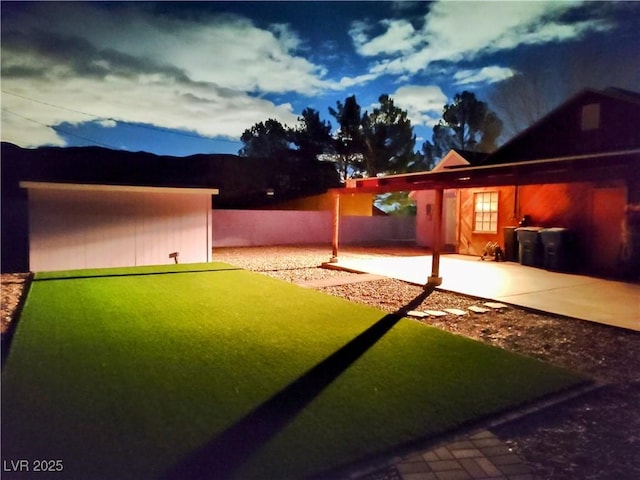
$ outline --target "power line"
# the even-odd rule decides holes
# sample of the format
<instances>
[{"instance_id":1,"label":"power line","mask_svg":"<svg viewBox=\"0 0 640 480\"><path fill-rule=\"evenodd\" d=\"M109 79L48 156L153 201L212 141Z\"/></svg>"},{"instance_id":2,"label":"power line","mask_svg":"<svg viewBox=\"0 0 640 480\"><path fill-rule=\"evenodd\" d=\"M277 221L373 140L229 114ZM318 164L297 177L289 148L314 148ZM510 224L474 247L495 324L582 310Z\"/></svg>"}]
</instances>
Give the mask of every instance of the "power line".
<instances>
[{"instance_id":1,"label":"power line","mask_svg":"<svg viewBox=\"0 0 640 480\"><path fill-rule=\"evenodd\" d=\"M107 121L112 121L116 123L123 124L133 127L141 128L170 134L203 140L214 141L222 141L232 143L236 143L236 141L224 138L220 139L215 139L199 135L181 131L177 131L152 125L148 125L126 121L118 120L114 118L96 115L91 113L54 104L4 90L1 90L2 93L36 103L48 106L54 108L84 115L100 120ZM51 128L55 128L54 127L46 125ZM64 132L72 135L69 132Z\"/></svg>"},{"instance_id":2,"label":"power line","mask_svg":"<svg viewBox=\"0 0 640 480\"><path fill-rule=\"evenodd\" d=\"M101 146L108 148L117 150L121 150L120 148L86 137L79 135L54 125L49 125L36 120L17 113L2 107L2 111L3 111L39 125L50 128L56 131L88 141L96 145Z\"/></svg>"},{"instance_id":3,"label":"power line","mask_svg":"<svg viewBox=\"0 0 640 480\"><path fill-rule=\"evenodd\" d=\"M1 92L12 96L33 102L59 109L81 114L99 119L104 119L106 118L100 116L85 112L53 104L43 101L31 98L18 94L4 90L1 90ZM114 120L112 119L106 119L107 120Z\"/></svg>"}]
</instances>

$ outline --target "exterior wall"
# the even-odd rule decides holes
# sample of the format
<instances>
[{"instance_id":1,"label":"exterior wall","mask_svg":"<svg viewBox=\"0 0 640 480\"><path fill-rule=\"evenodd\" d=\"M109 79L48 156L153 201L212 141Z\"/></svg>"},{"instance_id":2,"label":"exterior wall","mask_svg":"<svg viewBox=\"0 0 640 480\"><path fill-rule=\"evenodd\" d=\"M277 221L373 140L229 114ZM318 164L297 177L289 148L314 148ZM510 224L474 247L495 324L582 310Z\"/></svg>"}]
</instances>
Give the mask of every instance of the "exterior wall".
<instances>
[{"instance_id":1,"label":"exterior wall","mask_svg":"<svg viewBox=\"0 0 640 480\"><path fill-rule=\"evenodd\" d=\"M332 215L330 211L260 210L214 210L212 214L213 236L213 247L252 246L287 244L306 244L331 242Z\"/></svg>"},{"instance_id":2,"label":"exterior wall","mask_svg":"<svg viewBox=\"0 0 640 480\"><path fill-rule=\"evenodd\" d=\"M503 227L518 225L518 220L516 200L516 187L484 187L479 188L463 189L459 191L459 239L458 252L462 254L481 256L487 242L497 242L504 247ZM477 233L473 231L474 209L474 194L477 192L490 192L493 191L498 191L498 225L496 233Z\"/></svg>"},{"instance_id":3,"label":"exterior wall","mask_svg":"<svg viewBox=\"0 0 640 480\"><path fill-rule=\"evenodd\" d=\"M416 242L418 246L425 247L433 247L433 207L435 200L435 192L430 190L419 191L411 192L411 197L416 203Z\"/></svg>"},{"instance_id":4,"label":"exterior wall","mask_svg":"<svg viewBox=\"0 0 640 480\"><path fill-rule=\"evenodd\" d=\"M179 252L179 263L210 262L211 231L210 224L211 196L207 194L153 193L144 192L103 192L30 189L29 194L30 236L30 271L39 271L165 264L175 262L168 255L173 252Z\"/></svg>"},{"instance_id":5,"label":"exterior wall","mask_svg":"<svg viewBox=\"0 0 640 480\"><path fill-rule=\"evenodd\" d=\"M519 188L520 211L531 216L533 224L547 227L558 226L569 228L574 232L576 239L576 248L584 269L596 273L616 275L621 267L621 253L623 245L623 226L627 201L627 190L623 182L598 184L586 183L523 186Z\"/></svg>"},{"instance_id":6,"label":"exterior wall","mask_svg":"<svg viewBox=\"0 0 640 480\"><path fill-rule=\"evenodd\" d=\"M427 247L433 247L433 238L435 211L434 209L435 199L435 192L432 190L412 191L411 196L416 202L417 209L416 220L416 242L418 246ZM457 252L459 235L458 220L459 215L458 208L458 196L456 190L445 190L443 196L443 234L442 243L445 251L452 251Z\"/></svg>"},{"instance_id":7,"label":"exterior wall","mask_svg":"<svg viewBox=\"0 0 640 480\"><path fill-rule=\"evenodd\" d=\"M332 233L332 211L247 210L213 210L213 247L252 246L289 244L306 244L331 243ZM415 240L415 225L413 217L405 217L341 216L340 221L340 243L353 243L395 240Z\"/></svg>"},{"instance_id":8,"label":"exterior wall","mask_svg":"<svg viewBox=\"0 0 640 480\"><path fill-rule=\"evenodd\" d=\"M491 187L460 190L459 243L459 253L473 255L481 255L485 244L489 241L497 242L504 247L503 227L517 225L522 216L527 215L531 216L531 225L545 227L562 227L570 229L575 240L572 252L579 260L579 268L584 271L608 275L617 275L621 270L621 252L623 248L623 226L627 201L627 190L622 182L601 184L584 183L532 185L513 187ZM473 232L473 194L480 191L499 191L498 233L494 234L477 233Z\"/></svg>"},{"instance_id":9,"label":"exterior wall","mask_svg":"<svg viewBox=\"0 0 640 480\"><path fill-rule=\"evenodd\" d=\"M518 192L520 212L530 216L533 225L548 226L561 226L582 231L589 227L589 205L592 186L587 183L576 183L570 184L527 185L519 187Z\"/></svg>"},{"instance_id":10,"label":"exterior wall","mask_svg":"<svg viewBox=\"0 0 640 480\"><path fill-rule=\"evenodd\" d=\"M333 194L327 191L325 194L310 196L299 199L281 203L274 207L274 209L281 210L321 211L333 211ZM372 216L374 198L373 194L349 194L340 196L340 211L343 216Z\"/></svg>"},{"instance_id":11,"label":"exterior wall","mask_svg":"<svg viewBox=\"0 0 640 480\"><path fill-rule=\"evenodd\" d=\"M373 242L394 241L415 241L416 234L415 223L415 218L412 216L375 216L371 217L353 216L341 217L340 230L340 242L346 244Z\"/></svg>"},{"instance_id":12,"label":"exterior wall","mask_svg":"<svg viewBox=\"0 0 640 480\"><path fill-rule=\"evenodd\" d=\"M546 227L562 227L570 229L575 240L571 252L579 261L579 269L587 272L616 276L624 273L630 268L623 264L622 254L627 247L629 226L625 224L627 206L629 202L627 189L622 181L598 184L583 182L581 183L472 188L456 191L446 189L443 202L444 216L444 240L445 250L453 238L458 253L477 256L481 256L487 242L497 242L504 247L504 227L517 226L523 215L531 216L531 225ZM478 233L473 231L474 192L499 191L498 228L496 233ZM417 203L416 242L419 246L433 247L434 191L416 191L411 194ZM457 197L457 206L451 206L448 202L455 203Z\"/></svg>"}]
</instances>

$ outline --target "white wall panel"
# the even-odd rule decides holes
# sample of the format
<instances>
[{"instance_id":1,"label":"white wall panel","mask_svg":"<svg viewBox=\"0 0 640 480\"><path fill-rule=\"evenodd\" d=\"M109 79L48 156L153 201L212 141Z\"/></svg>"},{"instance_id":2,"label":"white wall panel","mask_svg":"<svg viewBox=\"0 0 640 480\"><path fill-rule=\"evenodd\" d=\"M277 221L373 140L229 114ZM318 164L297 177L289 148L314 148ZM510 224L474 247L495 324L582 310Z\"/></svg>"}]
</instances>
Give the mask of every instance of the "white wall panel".
<instances>
[{"instance_id":1,"label":"white wall panel","mask_svg":"<svg viewBox=\"0 0 640 480\"><path fill-rule=\"evenodd\" d=\"M131 192L29 189L30 226L30 269L36 271L161 264L174 263L168 254L179 251L179 262L185 263L210 261L211 235L210 220L211 194Z\"/></svg>"}]
</instances>

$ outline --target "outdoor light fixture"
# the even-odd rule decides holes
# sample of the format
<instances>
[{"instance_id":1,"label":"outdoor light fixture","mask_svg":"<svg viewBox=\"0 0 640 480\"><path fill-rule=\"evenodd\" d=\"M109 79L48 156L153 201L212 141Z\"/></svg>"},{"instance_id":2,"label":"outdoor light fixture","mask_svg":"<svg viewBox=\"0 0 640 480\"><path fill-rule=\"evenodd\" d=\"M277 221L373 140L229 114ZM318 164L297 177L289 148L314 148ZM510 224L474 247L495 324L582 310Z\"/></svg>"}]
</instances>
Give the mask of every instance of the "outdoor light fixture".
<instances>
[{"instance_id":1,"label":"outdoor light fixture","mask_svg":"<svg viewBox=\"0 0 640 480\"><path fill-rule=\"evenodd\" d=\"M275 195L275 192L273 188L269 188L268 190L267 188L266 195L271 197Z\"/></svg>"}]
</instances>

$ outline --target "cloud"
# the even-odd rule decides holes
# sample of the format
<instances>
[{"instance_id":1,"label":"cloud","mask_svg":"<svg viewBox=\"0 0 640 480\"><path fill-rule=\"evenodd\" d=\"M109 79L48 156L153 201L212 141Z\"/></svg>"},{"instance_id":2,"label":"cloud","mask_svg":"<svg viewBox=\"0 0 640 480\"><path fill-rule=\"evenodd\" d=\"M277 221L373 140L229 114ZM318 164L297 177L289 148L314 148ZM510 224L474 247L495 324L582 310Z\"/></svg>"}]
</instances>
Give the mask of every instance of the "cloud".
<instances>
[{"instance_id":1,"label":"cloud","mask_svg":"<svg viewBox=\"0 0 640 480\"><path fill-rule=\"evenodd\" d=\"M3 7L2 26L2 90L25 97L3 94L2 138L26 146L65 143L51 127L66 122L74 124L100 119L149 124L171 129L180 129L212 137L238 138L246 128L266 118L275 118L283 123L294 124L297 118L290 103L277 104L263 98L262 94L292 92L308 95L339 86L323 79L324 70L295 53L302 42L288 26L279 23L262 30L245 18L226 15L197 20L178 19L160 16L133 3L116 5L36 2L14 12Z\"/></svg>"},{"instance_id":2,"label":"cloud","mask_svg":"<svg viewBox=\"0 0 640 480\"><path fill-rule=\"evenodd\" d=\"M495 83L513 77L516 72L510 68L497 66L491 66L487 67L483 67L479 69L459 70L454 73L453 77L457 85L465 85L479 83Z\"/></svg>"},{"instance_id":3,"label":"cloud","mask_svg":"<svg viewBox=\"0 0 640 480\"><path fill-rule=\"evenodd\" d=\"M390 95L393 99L395 105L407 111L408 116L414 126L424 126L431 127L437 123L442 116L443 108L447 101L447 97L443 92L440 87L436 86L405 85L397 89L394 93Z\"/></svg>"},{"instance_id":4,"label":"cloud","mask_svg":"<svg viewBox=\"0 0 640 480\"><path fill-rule=\"evenodd\" d=\"M353 24L349 32L353 40L357 52L364 56L373 56L383 54L392 54L410 51L416 46L417 39L415 30L412 24L406 20L384 20L380 22L385 31L382 35L369 39L367 33L371 26L365 22L358 21Z\"/></svg>"},{"instance_id":5,"label":"cloud","mask_svg":"<svg viewBox=\"0 0 640 480\"><path fill-rule=\"evenodd\" d=\"M424 71L436 60L452 63L463 60L473 61L486 54L512 49L522 46L565 41L579 38L588 32L608 30L612 25L600 19L571 22L562 21L564 15L583 6L583 2L537 2L434 2L422 20L422 27L414 29L409 40L410 25L403 21L384 21L376 25L384 31L376 36L367 36L373 28L356 25L352 30L352 39L357 52L366 57L384 56L373 62L370 72L377 75L387 74L398 75L413 74Z\"/></svg>"},{"instance_id":6,"label":"cloud","mask_svg":"<svg viewBox=\"0 0 640 480\"><path fill-rule=\"evenodd\" d=\"M117 122L115 120L111 119L99 119L97 123L104 128L113 128L117 126Z\"/></svg>"},{"instance_id":7,"label":"cloud","mask_svg":"<svg viewBox=\"0 0 640 480\"><path fill-rule=\"evenodd\" d=\"M290 103L276 105L269 101L211 84L168 81L162 78L139 78L132 82L130 78L113 75L100 84L100 88L96 89L96 81L90 78L67 78L65 82L31 81L26 91L25 85L13 80L3 80L3 90L19 93L26 92L32 97L37 93L36 102L3 93L3 109L21 114L2 115L3 139L25 146L35 146L45 144L61 145L62 141L50 127L66 122L76 124L96 120L95 113L108 124L117 121L148 124L170 129L184 130L210 137L238 138L246 128L267 118L274 118L284 123L293 124L297 118ZM66 109L57 108L46 104L62 106Z\"/></svg>"}]
</instances>

